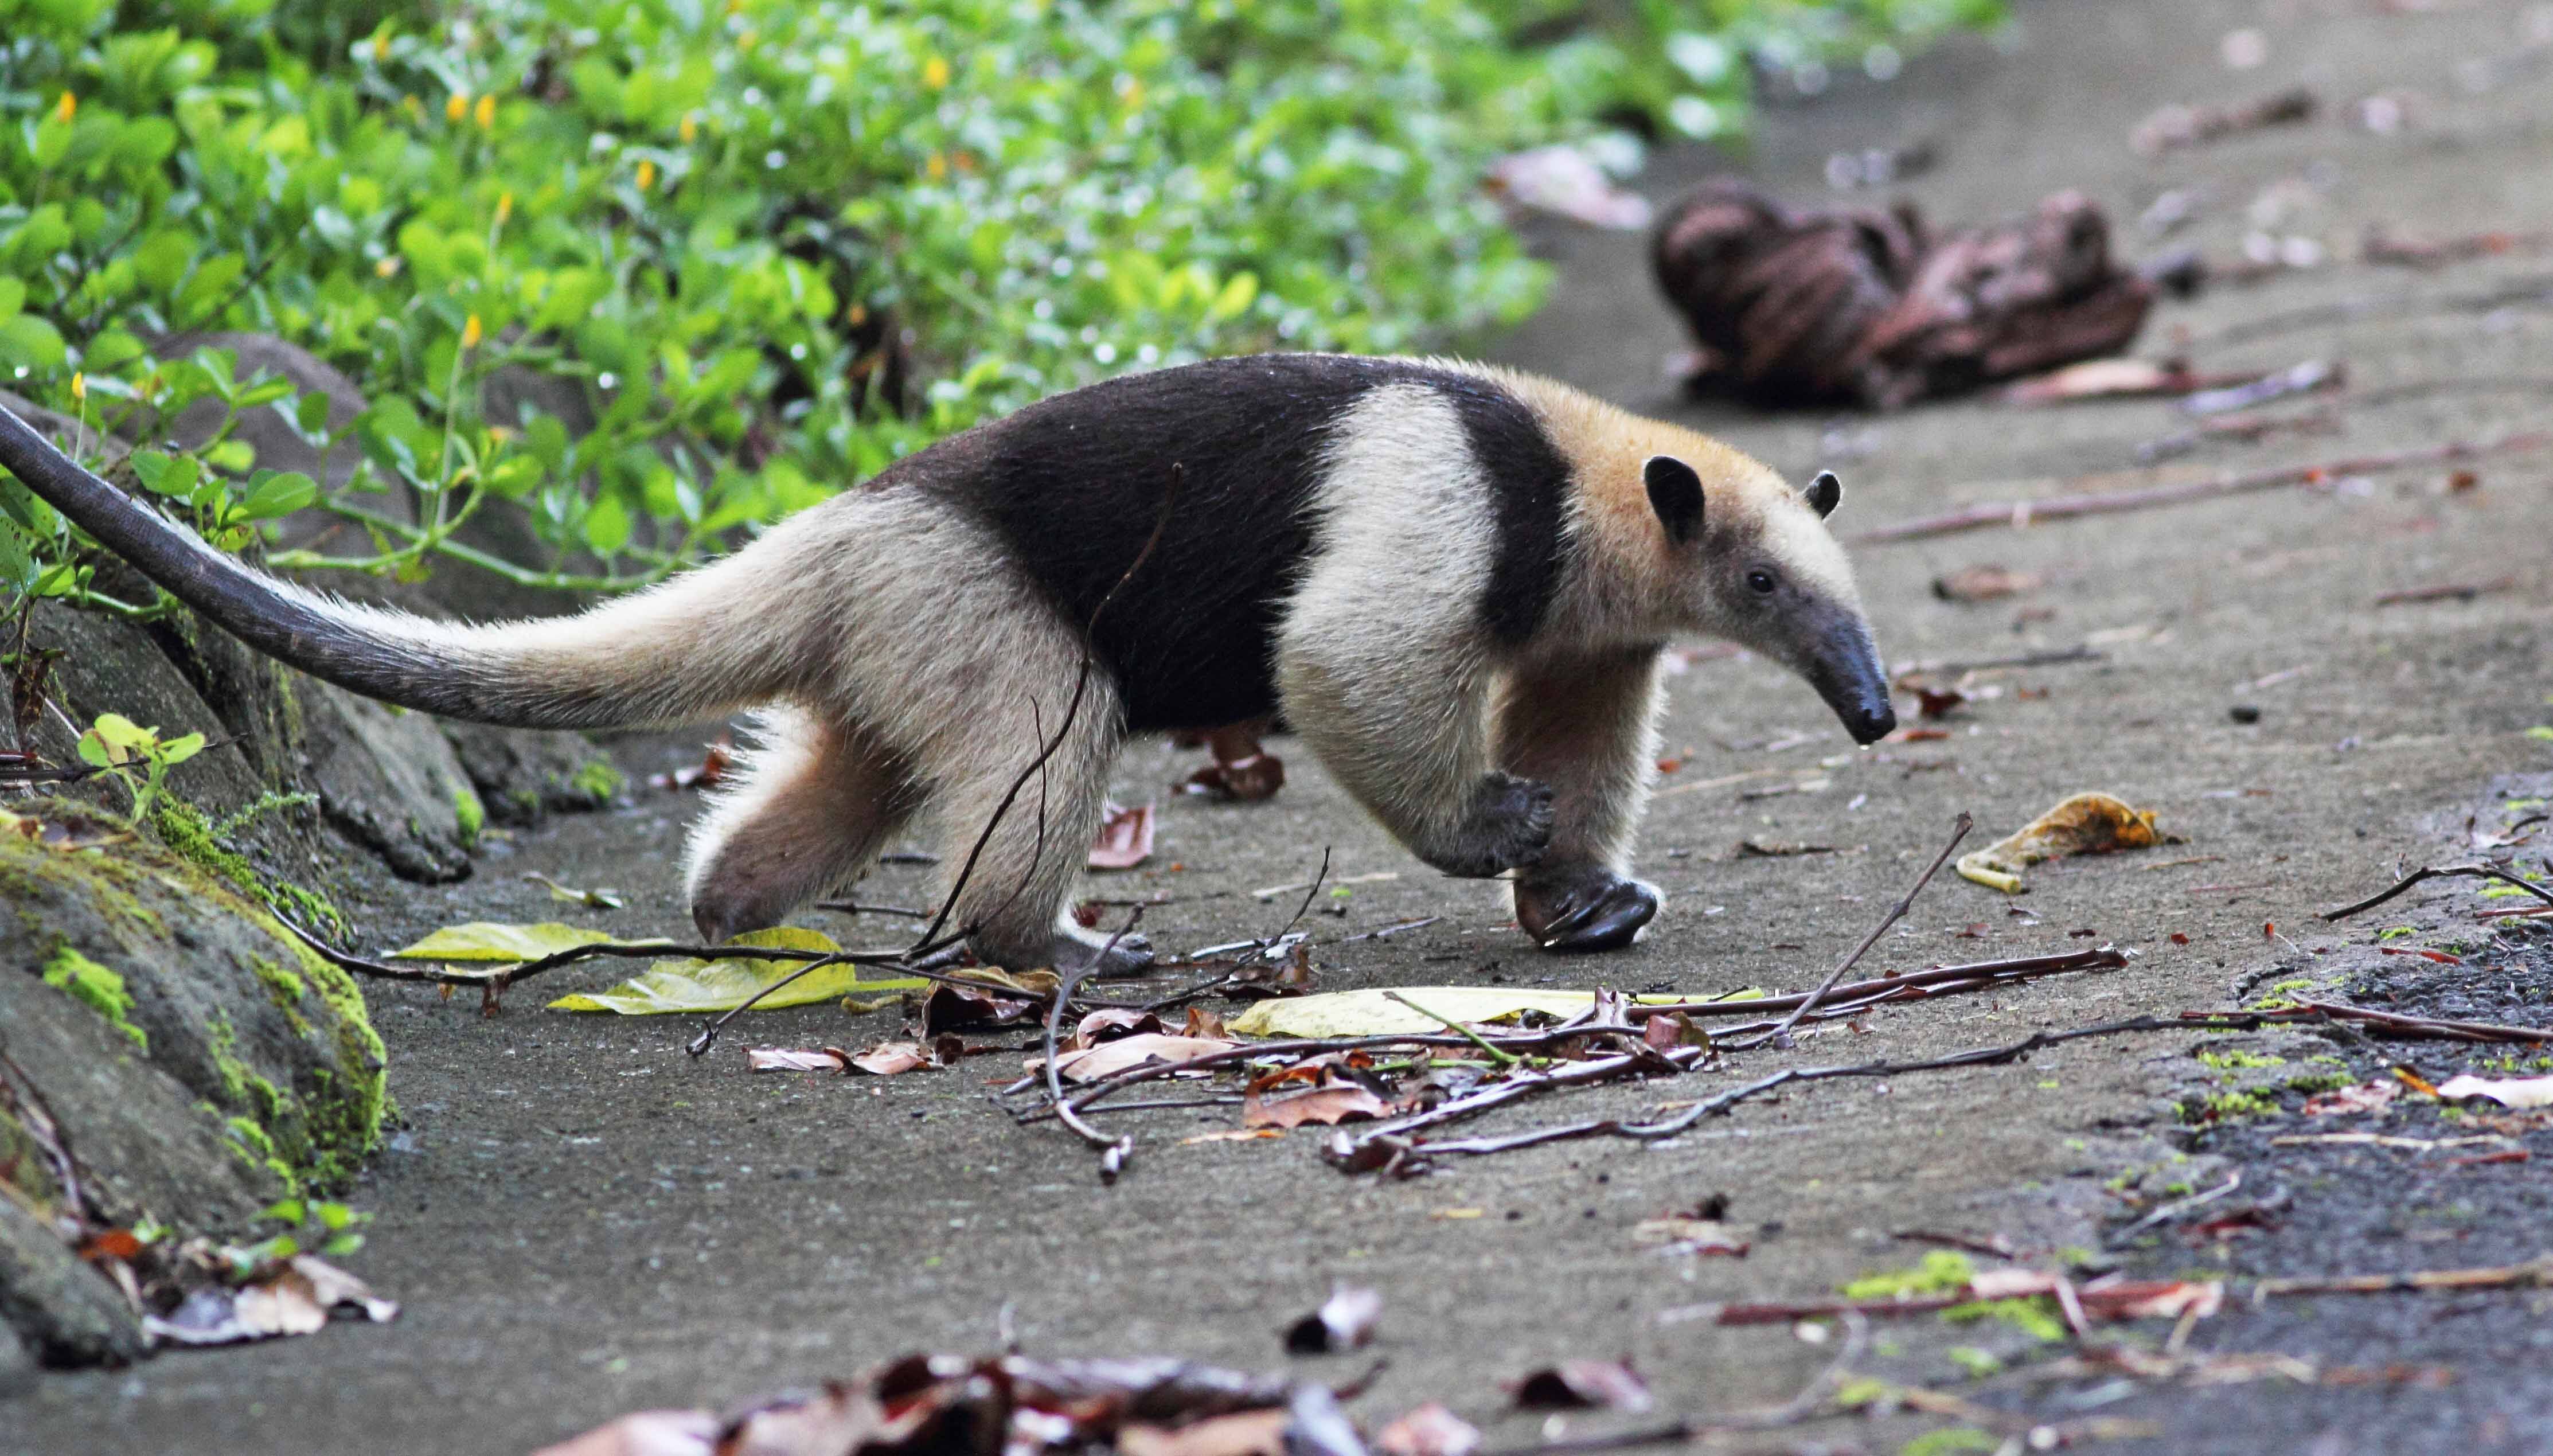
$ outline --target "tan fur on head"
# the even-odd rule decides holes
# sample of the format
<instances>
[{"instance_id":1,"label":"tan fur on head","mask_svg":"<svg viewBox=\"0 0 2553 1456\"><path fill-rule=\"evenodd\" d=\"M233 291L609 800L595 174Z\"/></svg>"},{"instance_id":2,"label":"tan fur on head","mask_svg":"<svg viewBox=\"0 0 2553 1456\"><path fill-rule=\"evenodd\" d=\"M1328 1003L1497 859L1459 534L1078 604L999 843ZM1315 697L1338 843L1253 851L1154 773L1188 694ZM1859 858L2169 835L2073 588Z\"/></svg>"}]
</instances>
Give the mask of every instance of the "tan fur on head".
<instances>
[{"instance_id":1,"label":"tan fur on head","mask_svg":"<svg viewBox=\"0 0 2553 1456\"><path fill-rule=\"evenodd\" d=\"M1697 631L1746 642L1750 618L1731 609L1720 577L1754 552L1779 561L1802 584L1826 599L1858 612L1859 597L1844 553L1799 491L1762 462L1696 430L1640 416L1555 381L1495 366L1437 361L1504 387L1526 402L1577 474L1572 522L1573 540L1592 564L1572 582L1571 626L1579 632L1626 641ZM1649 498L1644 473L1649 459L1663 454L1690 465L1705 485L1704 537L1698 559L1670 542ZM1618 568L1613 573L1593 568L1595 561Z\"/></svg>"}]
</instances>

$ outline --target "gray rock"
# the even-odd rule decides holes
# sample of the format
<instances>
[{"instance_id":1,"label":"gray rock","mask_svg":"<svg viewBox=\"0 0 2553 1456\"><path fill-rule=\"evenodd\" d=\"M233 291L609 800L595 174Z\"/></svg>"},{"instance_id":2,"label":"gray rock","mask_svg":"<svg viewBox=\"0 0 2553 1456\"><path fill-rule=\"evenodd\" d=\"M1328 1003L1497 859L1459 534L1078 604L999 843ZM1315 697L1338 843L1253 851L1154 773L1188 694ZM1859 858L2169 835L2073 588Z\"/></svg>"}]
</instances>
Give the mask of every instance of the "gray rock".
<instances>
[{"instance_id":1,"label":"gray rock","mask_svg":"<svg viewBox=\"0 0 2553 1456\"><path fill-rule=\"evenodd\" d=\"M0 1319L0 1401L25 1394L32 1388L37 1372L35 1358L5 1319Z\"/></svg>"},{"instance_id":2,"label":"gray rock","mask_svg":"<svg viewBox=\"0 0 2553 1456\"><path fill-rule=\"evenodd\" d=\"M428 883L456 881L472 873L468 852L484 817L480 802L452 747L430 718L383 706L311 679L298 684L307 748L307 776L331 825L377 852L401 877Z\"/></svg>"},{"instance_id":3,"label":"gray rock","mask_svg":"<svg viewBox=\"0 0 2553 1456\"><path fill-rule=\"evenodd\" d=\"M13 1200L0 1197L0 1317L14 1333L14 1339L50 1365L127 1364L147 1354L148 1343L136 1313L105 1278L84 1265L60 1237Z\"/></svg>"},{"instance_id":4,"label":"gray rock","mask_svg":"<svg viewBox=\"0 0 2553 1456\"><path fill-rule=\"evenodd\" d=\"M594 811L607 807L623 779L607 751L575 733L539 731L445 722L440 725L493 823L524 827L536 825L549 813Z\"/></svg>"},{"instance_id":5,"label":"gray rock","mask_svg":"<svg viewBox=\"0 0 2553 1456\"><path fill-rule=\"evenodd\" d=\"M0 1104L0 1155L13 1169L14 1197L0 1198L0 1313L17 1344L49 1364L123 1363L145 1352L142 1333L121 1293L75 1257L57 1223L67 1195L19 1117L40 1106L76 1163L82 1207L96 1221L125 1226L150 1216L185 1235L249 1236L256 1211L289 1189L343 1186L377 1139L384 1105L384 1054L347 972L309 952L226 881L131 833L129 825L69 799L14 800L7 809L48 833L0 833L0 1018L13 1080L33 1097ZM0 1382L7 1380L8 1352L0 1348Z\"/></svg>"}]
</instances>

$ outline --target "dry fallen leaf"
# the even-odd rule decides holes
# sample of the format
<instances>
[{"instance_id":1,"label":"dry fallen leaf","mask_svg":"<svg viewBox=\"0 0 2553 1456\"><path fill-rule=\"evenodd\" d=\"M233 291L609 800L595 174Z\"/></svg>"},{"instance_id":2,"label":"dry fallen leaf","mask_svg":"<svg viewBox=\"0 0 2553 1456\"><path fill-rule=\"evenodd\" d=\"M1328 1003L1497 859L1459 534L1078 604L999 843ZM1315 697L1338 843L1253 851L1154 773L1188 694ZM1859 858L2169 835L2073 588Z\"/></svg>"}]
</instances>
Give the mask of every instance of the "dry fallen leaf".
<instances>
[{"instance_id":1,"label":"dry fallen leaf","mask_svg":"<svg viewBox=\"0 0 2553 1456\"><path fill-rule=\"evenodd\" d=\"M2511 1109L2528 1109L2553 1106L2553 1076L2526 1078L2483 1078L2468 1074L2459 1074L2438 1085L2435 1094L2442 1099L2453 1100L2476 1096L2488 1098Z\"/></svg>"},{"instance_id":2,"label":"dry fallen leaf","mask_svg":"<svg viewBox=\"0 0 2553 1456\"><path fill-rule=\"evenodd\" d=\"M1659 1253L1744 1258L1751 1244L1727 1224L1719 1220L1679 1214L1644 1220L1634 1225L1633 1237L1641 1242L1662 1244Z\"/></svg>"},{"instance_id":3,"label":"dry fallen leaf","mask_svg":"<svg viewBox=\"0 0 2553 1456\"><path fill-rule=\"evenodd\" d=\"M1284 1129L1273 1127L1215 1131L1189 1136L1180 1140L1179 1146L1192 1146L1212 1143L1250 1141L1281 1138L1286 1134Z\"/></svg>"},{"instance_id":4,"label":"dry fallen leaf","mask_svg":"<svg viewBox=\"0 0 2553 1456\"><path fill-rule=\"evenodd\" d=\"M1087 852L1086 863L1093 869L1124 870L1141 865L1153 852L1155 833L1155 811L1151 805L1126 808L1110 805L1106 809L1103 823Z\"/></svg>"},{"instance_id":5,"label":"dry fallen leaf","mask_svg":"<svg viewBox=\"0 0 2553 1456\"><path fill-rule=\"evenodd\" d=\"M1166 1028L1157 1014L1131 1008L1105 1008L1088 1013L1079 1021L1065 1045L1065 1050L1078 1051L1130 1035L1165 1032Z\"/></svg>"},{"instance_id":6,"label":"dry fallen leaf","mask_svg":"<svg viewBox=\"0 0 2553 1456\"><path fill-rule=\"evenodd\" d=\"M2404 1088L2399 1081L2387 1079L2366 1082L2312 1095L2301 1105L2304 1114L2319 1116L2361 1113L2380 1109L2397 1098Z\"/></svg>"},{"instance_id":7,"label":"dry fallen leaf","mask_svg":"<svg viewBox=\"0 0 2553 1456\"><path fill-rule=\"evenodd\" d=\"M1243 1114L1244 1126L1290 1128L1307 1124L1334 1125L1342 1122L1380 1118L1391 1113L1391 1105L1368 1087L1350 1080L1282 1096L1266 1096L1256 1087L1246 1092Z\"/></svg>"},{"instance_id":8,"label":"dry fallen leaf","mask_svg":"<svg viewBox=\"0 0 2553 1456\"><path fill-rule=\"evenodd\" d=\"M2044 584L2045 578L2040 574L2016 571L1999 565L1979 564L1963 568L1935 579L1932 588L1936 596L1945 601L1970 604L2002 599L2034 590Z\"/></svg>"},{"instance_id":9,"label":"dry fallen leaf","mask_svg":"<svg viewBox=\"0 0 2553 1456\"><path fill-rule=\"evenodd\" d=\"M1236 1049L1237 1042L1155 1033L1129 1036L1077 1052L1058 1054L1057 1071L1064 1080L1076 1082L1094 1081L1127 1069L1157 1062L1177 1064ZM1044 1058L1031 1058L1025 1067L1032 1073L1044 1071Z\"/></svg>"},{"instance_id":10,"label":"dry fallen leaf","mask_svg":"<svg viewBox=\"0 0 2553 1456\"><path fill-rule=\"evenodd\" d=\"M1648 1409L1654 1402L1646 1385L1626 1361L1580 1360L1564 1361L1511 1382L1507 1388L1517 1408L1546 1410L1606 1408L1636 1412Z\"/></svg>"},{"instance_id":11,"label":"dry fallen leaf","mask_svg":"<svg viewBox=\"0 0 2553 1456\"><path fill-rule=\"evenodd\" d=\"M1217 1416L1173 1428L1148 1424L1128 1424L1119 1431L1116 1444L1120 1456L1286 1456L1288 1413L1285 1409L1264 1409Z\"/></svg>"},{"instance_id":12,"label":"dry fallen leaf","mask_svg":"<svg viewBox=\"0 0 2553 1456\"><path fill-rule=\"evenodd\" d=\"M226 1344L312 1333L322 1328L341 1305L373 1322L388 1322L397 1314L396 1303L377 1297L361 1280L313 1256L297 1254L251 1283L236 1288L210 1287L196 1289L166 1317L146 1316L145 1327L158 1340L190 1345Z\"/></svg>"},{"instance_id":13,"label":"dry fallen leaf","mask_svg":"<svg viewBox=\"0 0 2553 1456\"><path fill-rule=\"evenodd\" d=\"M2062 801L2022 830L1995 844L1962 855L1955 865L1960 876L2007 893L2021 892L2020 871L2030 865L2060 856L2151 846L2163 840L2155 827L2155 811L2138 811L2116 797L2101 793L2080 793Z\"/></svg>"},{"instance_id":14,"label":"dry fallen leaf","mask_svg":"<svg viewBox=\"0 0 2553 1456\"><path fill-rule=\"evenodd\" d=\"M1355 1349L1369 1343L1382 1309L1382 1295L1376 1290L1337 1284L1323 1304L1288 1327L1284 1334L1284 1347L1291 1354L1323 1354Z\"/></svg>"},{"instance_id":15,"label":"dry fallen leaf","mask_svg":"<svg viewBox=\"0 0 2553 1456\"><path fill-rule=\"evenodd\" d=\"M1507 156L1493 164L1485 186L1517 207L1563 217L1594 228L1639 232L1649 226L1654 212L1645 197L1617 186L1601 166L1581 148L1556 144Z\"/></svg>"},{"instance_id":16,"label":"dry fallen leaf","mask_svg":"<svg viewBox=\"0 0 2553 1456\"><path fill-rule=\"evenodd\" d=\"M828 1047L817 1050L796 1050L776 1048L752 1048L745 1052L750 1071L795 1071L841 1072L852 1063L851 1055L836 1048Z\"/></svg>"},{"instance_id":17,"label":"dry fallen leaf","mask_svg":"<svg viewBox=\"0 0 2553 1456\"><path fill-rule=\"evenodd\" d=\"M1441 1403L1427 1402L1394 1420L1376 1435L1374 1446L1386 1456L1470 1456L1479 1449L1482 1439L1479 1429L1456 1415Z\"/></svg>"},{"instance_id":18,"label":"dry fallen leaf","mask_svg":"<svg viewBox=\"0 0 2553 1456\"><path fill-rule=\"evenodd\" d=\"M894 1075L931 1065L932 1061L919 1044L911 1042L886 1042L848 1059L848 1065L853 1069L875 1075Z\"/></svg>"},{"instance_id":19,"label":"dry fallen leaf","mask_svg":"<svg viewBox=\"0 0 2553 1456\"><path fill-rule=\"evenodd\" d=\"M703 1410L662 1409L630 1413L566 1441L538 1450L533 1456L710 1456L722 1424L713 1413Z\"/></svg>"}]
</instances>

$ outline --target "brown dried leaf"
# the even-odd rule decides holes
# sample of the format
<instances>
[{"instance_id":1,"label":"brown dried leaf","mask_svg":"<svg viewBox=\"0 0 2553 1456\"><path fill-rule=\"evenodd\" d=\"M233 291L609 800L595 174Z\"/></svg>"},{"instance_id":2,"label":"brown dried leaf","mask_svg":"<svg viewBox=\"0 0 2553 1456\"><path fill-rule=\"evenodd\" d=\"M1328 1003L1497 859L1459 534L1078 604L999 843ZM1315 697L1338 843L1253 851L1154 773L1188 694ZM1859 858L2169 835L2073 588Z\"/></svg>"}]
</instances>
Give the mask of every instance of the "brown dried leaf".
<instances>
[{"instance_id":1,"label":"brown dried leaf","mask_svg":"<svg viewBox=\"0 0 2553 1456\"><path fill-rule=\"evenodd\" d=\"M2404 1088L2399 1081L2388 1078L2362 1083L2312 1095L2301 1106L2306 1115L2321 1116L2355 1114L2381 1109L2398 1097Z\"/></svg>"},{"instance_id":2,"label":"brown dried leaf","mask_svg":"<svg viewBox=\"0 0 2553 1456\"><path fill-rule=\"evenodd\" d=\"M1741 857L1786 857L1836 852L1833 846L1800 841L1779 840L1762 838L1749 838L1740 840L1737 845Z\"/></svg>"},{"instance_id":3,"label":"brown dried leaf","mask_svg":"<svg viewBox=\"0 0 2553 1456\"><path fill-rule=\"evenodd\" d=\"M1184 1035L1190 1038L1226 1040L1230 1036L1223 1019L1219 1013L1200 1006L1191 1006L1186 1009L1186 1021Z\"/></svg>"},{"instance_id":4,"label":"brown dried leaf","mask_svg":"<svg viewBox=\"0 0 2553 1456\"><path fill-rule=\"evenodd\" d=\"M1217 761L1200 767L1178 784L1179 791L1244 802L1263 800L1274 796L1286 782L1283 761L1273 753L1259 752L1229 762Z\"/></svg>"},{"instance_id":5,"label":"brown dried leaf","mask_svg":"<svg viewBox=\"0 0 2553 1456\"><path fill-rule=\"evenodd\" d=\"M897 1041L880 1044L847 1060L849 1068L872 1075L895 1075L932 1065L932 1061L918 1043Z\"/></svg>"},{"instance_id":6,"label":"brown dried leaf","mask_svg":"<svg viewBox=\"0 0 2553 1456\"><path fill-rule=\"evenodd\" d=\"M1236 1048L1240 1044L1227 1040L1151 1033L1134 1035L1077 1052L1060 1054L1056 1062L1062 1079L1079 1083L1096 1080L1151 1063L1182 1063ZM1045 1064L1043 1057L1028 1060L1026 1069L1031 1072L1043 1072Z\"/></svg>"},{"instance_id":7,"label":"brown dried leaf","mask_svg":"<svg viewBox=\"0 0 2553 1456\"><path fill-rule=\"evenodd\" d=\"M999 996L987 991L939 981L923 996L920 1031L924 1037L936 1037L954 1029L1010 1025L1026 1019L1038 1003L1031 1000Z\"/></svg>"},{"instance_id":8,"label":"brown dried leaf","mask_svg":"<svg viewBox=\"0 0 2553 1456\"><path fill-rule=\"evenodd\" d=\"M844 1072L852 1061L851 1055L837 1048L828 1047L815 1050L798 1050L775 1048L748 1048L746 1054L749 1071L784 1071Z\"/></svg>"},{"instance_id":9,"label":"brown dried leaf","mask_svg":"<svg viewBox=\"0 0 2553 1456\"><path fill-rule=\"evenodd\" d=\"M1243 1114L1245 1127L1294 1128L1308 1123L1326 1125L1385 1117L1393 1110L1379 1094L1357 1082L1342 1082L1280 1097L1267 1097L1255 1089L1246 1093Z\"/></svg>"},{"instance_id":10,"label":"brown dried leaf","mask_svg":"<svg viewBox=\"0 0 2553 1456\"><path fill-rule=\"evenodd\" d=\"M2035 590L2046 583L2041 574L2014 571L1999 565L1977 564L1935 578L1933 589L1936 596L1945 601L1968 604L1997 600Z\"/></svg>"},{"instance_id":11,"label":"brown dried leaf","mask_svg":"<svg viewBox=\"0 0 2553 1456\"><path fill-rule=\"evenodd\" d=\"M1429 1402L1409 1411L1386 1426L1375 1438L1375 1448L1388 1456L1473 1456L1483 1442L1479 1429L1454 1414L1441 1403Z\"/></svg>"},{"instance_id":12,"label":"brown dried leaf","mask_svg":"<svg viewBox=\"0 0 2553 1456\"><path fill-rule=\"evenodd\" d=\"M1111 805L1106 808L1103 823L1087 853L1086 862L1093 869L1124 870L1141 865L1153 852L1155 833L1155 809L1150 805L1128 808Z\"/></svg>"},{"instance_id":13,"label":"brown dried leaf","mask_svg":"<svg viewBox=\"0 0 2553 1456\"><path fill-rule=\"evenodd\" d=\"M1530 1373L1506 1386L1517 1408L1549 1410L1606 1408L1636 1412L1650 1408L1653 1402L1649 1390L1626 1359L1618 1361L1568 1360Z\"/></svg>"},{"instance_id":14,"label":"brown dried leaf","mask_svg":"<svg viewBox=\"0 0 2553 1456\"><path fill-rule=\"evenodd\" d=\"M297 1254L249 1284L235 1288L209 1287L194 1290L167 1317L146 1317L146 1329L160 1340L190 1345L226 1344L312 1333L325 1326L334 1311L341 1306L373 1322L387 1322L396 1316L397 1304L376 1296L361 1280L313 1256Z\"/></svg>"},{"instance_id":15,"label":"brown dried leaf","mask_svg":"<svg viewBox=\"0 0 2553 1456\"><path fill-rule=\"evenodd\" d=\"M1355 1349L1369 1343L1383 1307L1382 1295L1376 1290L1343 1285L1335 1285L1330 1295L1318 1309L1293 1323L1284 1333L1284 1346L1290 1354L1323 1354Z\"/></svg>"},{"instance_id":16,"label":"brown dried leaf","mask_svg":"<svg viewBox=\"0 0 2553 1456\"><path fill-rule=\"evenodd\" d=\"M1286 1456L1287 1411L1281 1408L1246 1411L1209 1418L1176 1428L1131 1423L1120 1430L1116 1446L1121 1456Z\"/></svg>"},{"instance_id":17,"label":"brown dried leaf","mask_svg":"<svg viewBox=\"0 0 2553 1456\"><path fill-rule=\"evenodd\" d=\"M1715 1219L1681 1215L1669 1216L1644 1220L1633 1226L1633 1238L1639 1242L1662 1244L1661 1253L1744 1258L1752 1245L1726 1223Z\"/></svg>"},{"instance_id":18,"label":"brown dried leaf","mask_svg":"<svg viewBox=\"0 0 2553 1456\"><path fill-rule=\"evenodd\" d=\"M664 1409L630 1413L561 1443L540 1449L532 1456L710 1456L722 1428L719 1419L709 1411Z\"/></svg>"},{"instance_id":19,"label":"brown dried leaf","mask_svg":"<svg viewBox=\"0 0 2553 1456\"><path fill-rule=\"evenodd\" d=\"M1158 1014L1131 1008L1104 1008L1084 1015L1063 1048L1068 1051L1079 1051L1130 1035L1166 1032L1166 1028Z\"/></svg>"}]
</instances>

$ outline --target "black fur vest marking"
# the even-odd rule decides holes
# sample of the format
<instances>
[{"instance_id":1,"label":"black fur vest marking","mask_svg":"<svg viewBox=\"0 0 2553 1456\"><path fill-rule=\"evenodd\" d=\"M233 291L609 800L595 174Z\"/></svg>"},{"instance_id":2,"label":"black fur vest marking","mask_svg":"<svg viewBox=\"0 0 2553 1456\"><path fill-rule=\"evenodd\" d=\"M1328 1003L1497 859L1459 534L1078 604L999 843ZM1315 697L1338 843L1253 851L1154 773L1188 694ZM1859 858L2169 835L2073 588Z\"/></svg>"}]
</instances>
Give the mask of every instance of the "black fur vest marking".
<instances>
[{"instance_id":1,"label":"black fur vest marking","mask_svg":"<svg viewBox=\"0 0 2553 1456\"><path fill-rule=\"evenodd\" d=\"M1137 557L1158 523L1174 463L1185 467L1184 487L1158 548L1097 621L1093 648L1121 686L1131 730L1214 727L1274 711L1273 637L1312 540L1307 509L1331 430L1365 390L1400 381L1424 384L1453 403L1496 498L1497 552L1477 610L1495 641L1514 645L1532 636L1547 611L1560 571L1560 527L1570 468L1523 403L1492 381L1403 361L1315 355L1272 355L1218 360L1117 379L1048 399L924 451L880 477L873 487L940 491L991 525L1076 623L1085 620Z\"/></svg>"}]
</instances>

